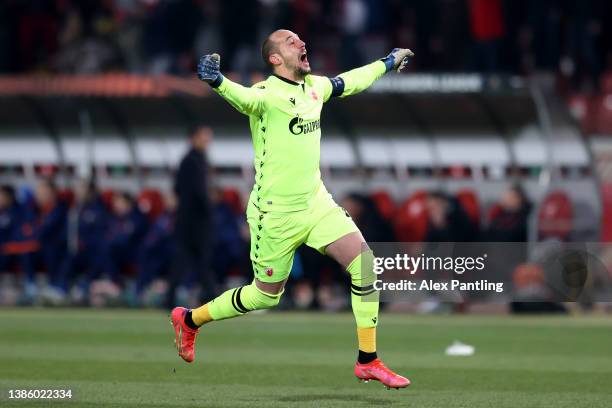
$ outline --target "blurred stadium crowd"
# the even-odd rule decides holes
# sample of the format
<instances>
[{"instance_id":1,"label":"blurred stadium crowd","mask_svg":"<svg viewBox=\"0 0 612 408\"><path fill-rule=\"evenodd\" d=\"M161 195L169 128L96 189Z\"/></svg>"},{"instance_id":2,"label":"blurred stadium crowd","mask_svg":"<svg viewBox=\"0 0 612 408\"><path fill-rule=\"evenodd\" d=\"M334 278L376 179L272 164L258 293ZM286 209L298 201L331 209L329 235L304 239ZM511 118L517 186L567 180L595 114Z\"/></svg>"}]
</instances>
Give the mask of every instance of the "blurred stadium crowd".
<instances>
[{"instance_id":1,"label":"blurred stadium crowd","mask_svg":"<svg viewBox=\"0 0 612 408\"><path fill-rule=\"evenodd\" d=\"M32 189L28 186L17 189L5 184L0 190L0 302L4 304L93 305L164 306L170 281L179 279L176 295L182 301L197 304L201 271L192 271L185 277L177 258L177 240L175 229L177 201L174 193L144 190L135 196L124 191L98 190L92 182L82 181L72 189L58 189L52 180L44 179ZM446 242L523 242L528 240L528 219L532 207L521 188L512 185L489 210L482 223L477 202L468 191L450 195L440 192L417 191L399 206L384 192L349 194L338 201L351 215L367 239L372 242L411 241ZM248 255L249 235L240 194L234 189L213 188L210 195L210 230L214 232L205 244L212 249L208 267L215 276L209 284L218 285L217 290L252 276ZM307 247L298 250L285 300L292 306L337 309L348 306L344 290L346 276L335 263ZM561 230L546 231L546 237L567 238Z\"/></svg>"},{"instance_id":2,"label":"blurred stadium crowd","mask_svg":"<svg viewBox=\"0 0 612 408\"><path fill-rule=\"evenodd\" d=\"M247 74L264 68L258 53L262 39L276 27L291 27L306 41L313 66L320 72L337 72L385 55L392 46L400 45L414 49L418 56L411 69L422 71L461 71L502 72L526 74L538 70L556 71L577 89L594 89L601 74L612 67L612 28L606 21L612 21L612 7L607 0L262 0L256 1L229 0L5 0L0 3L0 73L54 72L59 73L96 73L112 71L125 71L133 73L158 73L192 74L196 58L214 49L222 55L224 70Z\"/></svg>"},{"instance_id":3,"label":"blurred stadium crowd","mask_svg":"<svg viewBox=\"0 0 612 408\"><path fill-rule=\"evenodd\" d=\"M65 189L59 190L52 180L43 180L32 190L26 187L16 190L11 186L3 185L0 194L0 270L3 274L3 288L16 287L18 291L0 297L4 303L32 304L40 301L52 304L64 304L68 301L78 304L90 303L91 299L87 296L100 290L117 301L133 306L139 305L143 299L144 290L159 277L169 278L172 273L175 250L174 228L177 199L171 191L163 195L154 190L144 190L136 197L125 191L97 191L93 184L85 181L76 186L74 190ZM212 193L212 224L210 228L215 231L213 242L208 242L214 253L209 267L217 272L220 280L234 273L245 273L238 263L245 258L247 237L241 230L242 212L231 206L231 193L224 199L217 190ZM196 273L181 278L181 290L185 292L200 280ZM149 302L161 306L166 289L165 283L154 292L159 296ZM125 289L124 297L119 298L121 288Z\"/></svg>"}]
</instances>

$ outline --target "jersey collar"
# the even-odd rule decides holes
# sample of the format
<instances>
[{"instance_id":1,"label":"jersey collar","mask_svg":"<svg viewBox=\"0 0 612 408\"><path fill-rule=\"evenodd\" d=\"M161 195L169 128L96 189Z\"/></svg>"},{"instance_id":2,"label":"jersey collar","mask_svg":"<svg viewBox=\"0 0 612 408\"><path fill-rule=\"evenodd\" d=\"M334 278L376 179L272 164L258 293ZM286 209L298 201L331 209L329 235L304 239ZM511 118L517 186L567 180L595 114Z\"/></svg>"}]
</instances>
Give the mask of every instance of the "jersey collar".
<instances>
[{"instance_id":1,"label":"jersey collar","mask_svg":"<svg viewBox=\"0 0 612 408\"><path fill-rule=\"evenodd\" d=\"M290 80L284 77L280 76L276 74L272 74L272 78L273 77L292 87L301 87L304 92L305 90L305 86L306 82L300 83Z\"/></svg>"},{"instance_id":2,"label":"jersey collar","mask_svg":"<svg viewBox=\"0 0 612 408\"><path fill-rule=\"evenodd\" d=\"M271 74L275 77L279 79L284 82L294 86L298 86L302 85L302 84L291 80L276 74Z\"/></svg>"}]
</instances>

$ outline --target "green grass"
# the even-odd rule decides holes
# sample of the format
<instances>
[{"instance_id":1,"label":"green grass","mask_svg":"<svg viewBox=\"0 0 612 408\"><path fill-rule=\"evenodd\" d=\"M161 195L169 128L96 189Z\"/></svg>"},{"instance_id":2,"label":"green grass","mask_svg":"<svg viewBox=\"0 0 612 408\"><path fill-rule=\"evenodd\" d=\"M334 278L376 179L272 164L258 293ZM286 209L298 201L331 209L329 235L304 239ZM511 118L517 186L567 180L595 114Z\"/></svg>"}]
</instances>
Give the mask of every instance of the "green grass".
<instances>
[{"instance_id":1,"label":"green grass","mask_svg":"<svg viewBox=\"0 0 612 408\"><path fill-rule=\"evenodd\" d=\"M161 312L110 310L80 310L0 309L0 407L64 406L69 407L340 407L400 406L405 407L612 407L612 318L598 317L503 317L382 315L378 342L381 355L390 367L412 378L414 384L407 389L386 391L379 383L358 384L351 373L356 351L352 315L276 313L250 316L208 325L199 337L196 362L190 365L180 361L173 346L171 328L166 314ZM68 402L7 400L8 388L64 388L73 389L73 399ZM475 345L477 353L471 357L446 357L442 351L455 339Z\"/></svg>"}]
</instances>

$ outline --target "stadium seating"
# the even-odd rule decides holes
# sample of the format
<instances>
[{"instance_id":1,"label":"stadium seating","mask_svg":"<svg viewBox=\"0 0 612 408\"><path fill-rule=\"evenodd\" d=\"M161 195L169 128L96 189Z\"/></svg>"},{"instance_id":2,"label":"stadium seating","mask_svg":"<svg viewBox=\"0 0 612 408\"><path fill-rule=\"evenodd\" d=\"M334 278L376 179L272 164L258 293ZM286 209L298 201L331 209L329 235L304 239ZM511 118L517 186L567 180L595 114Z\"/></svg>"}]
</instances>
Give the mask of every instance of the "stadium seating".
<instances>
[{"instance_id":1,"label":"stadium seating","mask_svg":"<svg viewBox=\"0 0 612 408\"><path fill-rule=\"evenodd\" d=\"M114 193L114 191L109 189L106 189L101 191L100 196L105 206L110 210L112 207L112 201Z\"/></svg>"},{"instance_id":2,"label":"stadium seating","mask_svg":"<svg viewBox=\"0 0 612 408\"><path fill-rule=\"evenodd\" d=\"M393 199L390 194L386 191L378 190L371 193L370 197L374 202L378 210L382 216L386 221L392 221L395 215L396 211L396 205Z\"/></svg>"},{"instance_id":3,"label":"stadium seating","mask_svg":"<svg viewBox=\"0 0 612 408\"><path fill-rule=\"evenodd\" d=\"M222 198L221 196L222 201L228 205L236 215L242 214L245 210L239 190L235 188L225 188L222 193Z\"/></svg>"},{"instance_id":4,"label":"stadium seating","mask_svg":"<svg viewBox=\"0 0 612 408\"><path fill-rule=\"evenodd\" d=\"M140 211L144 213L148 218L151 221L155 220L164 210L163 198L160 192L156 190L150 189L144 189L138 196L137 201Z\"/></svg>"},{"instance_id":5,"label":"stadium seating","mask_svg":"<svg viewBox=\"0 0 612 408\"><path fill-rule=\"evenodd\" d=\"M573 223L573 207L569 197L565 192L557 190L550 193L544 198L538 213L538 233L539 239L556 238L563 240L568 240L572 231Z\"/></svg>"},{"instance_id":6,"label":"stadium seating","mask_svg":"<svg viewBox=\"0 0 612 408\"><path fill-rule=\"evenodd\" d=\"M421 190L414 193L400 206L393 226L395 231L396 236L399 241L408 242L421 242L426 238L428 223L428 216L426 202L427 196L427 192Z\"/></svg>"},{"instance_id":7,"label":"stadium seating","mask_svg":"<svg viewBox=\"0 0 612 408\"><path fill-rule=\"evenodd\" d=\"M470 218L476 225L480 225L480 220L481 215L480 206L476 192L470 189L464 189L457 192L456 196L463 209Z\"/></svg>"}]
</instances>

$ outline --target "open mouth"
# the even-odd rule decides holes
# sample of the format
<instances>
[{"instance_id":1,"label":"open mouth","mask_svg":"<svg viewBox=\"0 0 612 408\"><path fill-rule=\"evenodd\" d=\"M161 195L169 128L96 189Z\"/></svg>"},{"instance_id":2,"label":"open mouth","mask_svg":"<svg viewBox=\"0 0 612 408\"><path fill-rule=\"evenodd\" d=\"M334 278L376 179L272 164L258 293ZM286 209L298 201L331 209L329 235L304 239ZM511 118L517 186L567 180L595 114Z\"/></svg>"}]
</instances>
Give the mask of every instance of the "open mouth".
<instances>
[{"instance_id":1,"label":"open mouth","mask_svg":"<svg viewBox=\"0 0 612 408\"><path fill-rule=\"evenodd\" d=\"M300 56L299 58L302 63L306 62L306 63L308 62L307 58L307 54L305 50Z\"/></svg>"}]
</instances>

